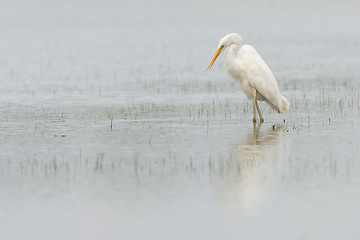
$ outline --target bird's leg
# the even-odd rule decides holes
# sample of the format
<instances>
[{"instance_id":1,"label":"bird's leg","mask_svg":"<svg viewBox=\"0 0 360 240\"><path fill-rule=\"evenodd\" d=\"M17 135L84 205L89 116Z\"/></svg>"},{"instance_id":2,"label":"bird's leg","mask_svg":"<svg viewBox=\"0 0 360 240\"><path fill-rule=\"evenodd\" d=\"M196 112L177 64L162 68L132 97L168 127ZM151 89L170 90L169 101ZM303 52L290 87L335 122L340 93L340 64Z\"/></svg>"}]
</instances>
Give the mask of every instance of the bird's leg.
<instances>
[{"instance_id":1,"label":"bird's leg","mask_svg":"<svg viewBox=\"0 0 360 240\"><path fill-rule=\"evenodd\" d=\"M256 106L260 119L260 123L263 123L264 121L264 120L261 113L259 106L256 100L255 99Z\"/></svg>"},{"instance_id":2,"label":"bird's leg","mask_svg":"<svg viewBox=\"0 0 360 240\"><path fill-rule=\"evenodd\" d=\"M257 103L256 102L256 89L253 89L253 114L254 112L253 120L254 124L256 121L256 107L255 107Z\"/></svg>"},{"instance_id":3,"label":"bird's leg","mask_svg":"<svg viewBox=\"0 0 360 240\"><path fill-rule=\"evenodd\" d=\"M256 122L253 122L253 128L254 132L253 130L254 138L254 142L256 145Z\"/></svg>"}]
</instances>

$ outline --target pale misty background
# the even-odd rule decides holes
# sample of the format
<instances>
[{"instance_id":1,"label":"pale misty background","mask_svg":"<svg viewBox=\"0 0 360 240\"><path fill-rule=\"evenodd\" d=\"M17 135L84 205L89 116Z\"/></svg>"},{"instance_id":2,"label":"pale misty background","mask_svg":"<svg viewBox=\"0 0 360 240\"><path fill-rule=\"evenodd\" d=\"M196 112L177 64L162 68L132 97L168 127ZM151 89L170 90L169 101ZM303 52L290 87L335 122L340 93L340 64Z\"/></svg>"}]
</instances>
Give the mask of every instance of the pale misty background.
<instances>
[{"instance_id":1,"label":"pale misty background","mask_svg":"<svg viewBox=\"0 0 360 240\"><path fill-rule=\"evenodd\" d=\"M0 16L0 133L0 239L292 239L358 239L360 235L358 224L360 192L360 142L359 138L360 108L359 86L360 22L358 1L51 1L1 1ZM247 100L238 83L225 74L223 53L209 72L207 67L216 49L219 39L230 32L238 32L247 44L253 45L271 68L278 81L281 92L291 103L289 113L281 116L262 103L265 123L254 130L252 122L252 102Z\"/></svg>"}]
</instances>

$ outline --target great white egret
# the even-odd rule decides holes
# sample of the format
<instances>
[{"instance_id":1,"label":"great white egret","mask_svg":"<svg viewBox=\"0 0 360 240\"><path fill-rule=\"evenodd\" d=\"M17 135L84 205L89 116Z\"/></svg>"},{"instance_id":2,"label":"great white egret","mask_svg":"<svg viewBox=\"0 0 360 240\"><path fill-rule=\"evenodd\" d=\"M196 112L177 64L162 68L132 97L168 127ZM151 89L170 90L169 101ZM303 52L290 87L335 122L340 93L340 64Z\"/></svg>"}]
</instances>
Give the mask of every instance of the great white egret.
<instances>
[{"instance_id":1,"label":"great white egret","mask_svg":"<svg viewBox=\"0 0 360 240\"><path fill-rule=\"evenodd\" d=\"M260 118L260 122L264 121L258 105L257 101L266 101L273 109L282 114L289 110L289 101L280 94L277 82L270 69L261 57L257 52L254 47L246 44L242 44L242 39L237 33L230 33L221 39L218 45L218 48L208 67L210 69L221 52L229 46L229 49L226 58L226 67L227 71L234 79L239 81L242 88L248 98L253 100L253 111L254 113L253 122L256 122L256 113L255 106Z\"/></svg>"}]
</instances>

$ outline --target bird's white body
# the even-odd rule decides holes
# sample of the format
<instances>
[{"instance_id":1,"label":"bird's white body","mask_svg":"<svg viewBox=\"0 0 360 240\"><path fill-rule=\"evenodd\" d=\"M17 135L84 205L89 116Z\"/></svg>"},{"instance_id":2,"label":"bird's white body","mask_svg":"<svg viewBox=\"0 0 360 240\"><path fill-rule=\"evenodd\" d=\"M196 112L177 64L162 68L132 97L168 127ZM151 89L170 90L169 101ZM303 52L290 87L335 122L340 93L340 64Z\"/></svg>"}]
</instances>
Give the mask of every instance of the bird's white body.
<instances>
[{"instance_id":1,"label":"bird's white body","mask_svg":"<svg viewBox=\"0 0 360 240\"><path fill-rule=\"evenodd\" d=\"M249 45L240 45L232 44L229 48L226 58L226 67L227 71L234 79L239 81L244 92L248 98L252 99L253 95L253 89L256 89L256 100L261 101L265 101L275 110L279 113L288 112L289 104L285 98L281 96L276 79L275 78L270 69L261 57L253 47Z\"/></svg>"},{"instance_id":2,"label":"bird's white body","mask_svg":"<svg viewBox=\"0 0 360 240\"><path fill-rule=\"evenodd\" d=\"M276 79L270 69L261 57L253 47L247 44L243 45L242 42L242 38L237 34L232 33L227 35L219 41L218 50L209 66L209 69L215 61L218 55L227 47L229 48L226 58L226 67L227 71L234 79L239 81L241 86L247 97L254 100L254 112L256 103L260 117L263 121L261 114L256 101L266 101L273 109L282 114L289 110L289 102L280 93ZM254 114L254 122L255 120L255 112Z\"/></svg>"}]
</instances>

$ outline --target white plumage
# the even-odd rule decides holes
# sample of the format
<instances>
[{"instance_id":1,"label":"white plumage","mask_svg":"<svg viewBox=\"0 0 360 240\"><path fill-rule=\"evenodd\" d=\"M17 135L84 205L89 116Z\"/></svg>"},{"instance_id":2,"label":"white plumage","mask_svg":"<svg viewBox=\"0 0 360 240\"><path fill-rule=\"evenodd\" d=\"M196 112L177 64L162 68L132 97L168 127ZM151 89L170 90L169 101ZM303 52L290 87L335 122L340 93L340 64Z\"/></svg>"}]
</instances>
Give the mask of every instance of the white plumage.
<instances>
[{"instance_id":1,"label":"white plumage","mask_svg":"<svg viewBox=\"0 0 360 240\"><path fill-rule=\"evenodd\" d=\"M240 81L240 84L247 97L253 100L254 104L254 116L253 121L256 122L256 112L255 107L257 108L261 122L264 121L259 108L257 101L266 101L273 109L282 114L289 110L289 101L281 95L275 78L270 69L261 57L253 47L246 44L242 45L242 39L237 33L230 33L219 41L218 49L208 67L209 70L216 60L216 59L224 49L229 48L226 58L226 68L228 73L236 80Z\"/></svg>"}]
</instances>

